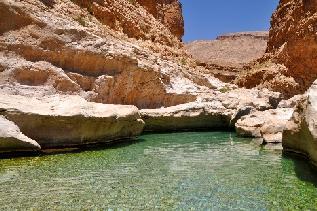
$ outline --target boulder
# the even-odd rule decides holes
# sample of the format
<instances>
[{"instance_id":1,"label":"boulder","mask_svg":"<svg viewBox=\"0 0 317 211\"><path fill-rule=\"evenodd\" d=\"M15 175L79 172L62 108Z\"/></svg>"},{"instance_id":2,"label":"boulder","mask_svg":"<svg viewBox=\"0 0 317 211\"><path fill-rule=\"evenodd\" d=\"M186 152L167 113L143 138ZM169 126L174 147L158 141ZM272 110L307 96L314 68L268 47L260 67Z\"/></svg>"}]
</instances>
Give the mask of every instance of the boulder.
<instances>
[{"instance_id":1,"label":"boulder","mask_svg":"<svg viewBox=\"0 0 317 211\"><path fill-rule=\"evenodd\" d=\"M140 118L138 110L135 106L113 105L108 105L89 102L78 96L56 95L39 98L31 98L15 95L0 94L0 113L8 119L16 124L24 134L38 142L42 148L67 147L68 146L80 145L103 142L107 142L119 139L130 138L138 135L143 131L144 123Z\"/></svg>"},{"instance_id":2,"label":"boulder","mask_svg":"<svg viewBox=\"0 0 317 211\"><path fill-rule=\"evenodd\" d=\"M286 152L294 152L302 154L308 157L315 166L317 166L317 112L317 81L315 81L311 87L298 103L295 109L294 113L292 117L288 122L285 129L283 133L283 147Z\"/></svg>"},{"instance_id":3,"label":"boulder","mask_svg":"<svg viewBox=\"0 0 317 211\"><path fill-rule=\"evenodd\" d=\"M40 145L35 141L29 138L23 134L20 130L17 125L3 117L4 116L0 116L0 152L24 151L35 151L41 149Z\"/></svg>"},{"instance_id":4,"label":"boulder","mask_svg":"<svg viewBox=\"0 0 317 211\"><path fill-rule=\"evenodd\" d=\"M276 109L272 109L264 111L258 111L253 113L249 115L243 116L235 125L236 131L240 136L258 138L263 138L263 144L278 144L282 143L282 133L286 126L287 121L290 119L293 113L293 108L278 108Z\"/></svg>"}]
</instances>

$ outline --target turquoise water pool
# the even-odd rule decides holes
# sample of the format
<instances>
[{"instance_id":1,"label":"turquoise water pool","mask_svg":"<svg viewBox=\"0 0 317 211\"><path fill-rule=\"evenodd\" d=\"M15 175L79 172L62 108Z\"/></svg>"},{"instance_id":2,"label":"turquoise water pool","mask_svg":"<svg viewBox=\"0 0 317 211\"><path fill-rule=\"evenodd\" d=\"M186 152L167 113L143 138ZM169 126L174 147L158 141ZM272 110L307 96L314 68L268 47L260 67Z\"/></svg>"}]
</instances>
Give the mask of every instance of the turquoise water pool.
<instances>
[{"instance_id":1,"label":"turquoise water pool","mask_svg":"<svg viewBox=\"0 0 317 211\"><path fill-rule=\"evenodd\" d=\"M262 150L248 139L238 138L233 134L225 132L188 132L186 133L158 134L145 134L132 143L119 144L109 147L94 149L73 153L57 154L33 157L5 159L0 160L0 209L29 209L42 210L46 209L65 210L93 209L120 210L215 210L246 210L317 209L317 176L304 161L283 156L279 153Z\"/></svg>"}]
</instances>

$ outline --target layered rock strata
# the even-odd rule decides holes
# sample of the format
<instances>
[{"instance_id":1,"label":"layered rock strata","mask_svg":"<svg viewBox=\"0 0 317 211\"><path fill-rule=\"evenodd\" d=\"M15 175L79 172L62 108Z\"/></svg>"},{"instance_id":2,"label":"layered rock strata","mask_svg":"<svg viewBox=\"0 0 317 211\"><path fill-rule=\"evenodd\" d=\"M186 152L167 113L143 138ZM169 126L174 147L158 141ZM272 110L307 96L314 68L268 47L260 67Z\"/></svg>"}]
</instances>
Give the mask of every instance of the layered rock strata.
<instances>
[{"instance_id":1,"label":"layered rock strata","mask_svg":"<svg viewBox=\"0 0 317 211\"><path fill-rule=\"evenodd\" d=\"M256 60L262 57L266 51L268 38L268 32L242 32L236 33L226 34L219 36L214 40L204 40L194 41L186 44L185 47L187 51L199 64L204 66L208 68L213 74L215 76L225 82L230 82L234 80L246 67L251 65Z\"/></svg>"},{"instance_id":2,"label":"layered rock strata","mask_svg":"<svg viewBox=\"0 0 317 211\"><path fill-rule=\"evenodd\" d=\"M0 94L0 112L6 119L16 123L15 130L18 131L18 126L22 133L27 135L23 137L30 142L31 138L37 142L43 149L49 148L75 146L96 143L108 142L120 139L135 137L141 133L145 124L140 118L138 110L135 106L109 105L88 102L79 96L66 96L57 95L46 97L39 99L14 95ZM6 131L6 125L1 125L1 130ZM17 151L19 149L17 141Z\"/></svg>"},{"instance_id":3,"label":"layered rock strata","mask_svg":"<svg viewBox=\"0 0 317 211\"><path fill-rule=\"evenodd\" d=\"M154 18L149 12L138 3L127 1L72 1L66 0L44 1L35 0L25 1L5 1L0 2L1 9L8 11L1 16L1 23L14 16L17 23L5 25L0 36L0 85L20 95L26 95L30 92L40 95L46 95L60 93L79 95L90 101L114 104L131 104L141 108L158 108L162 106L170 106L195 101L199 93L208 91L224 86L206 72L206 69L192 66L190 60L180 48L181 44L179 41L159 19ZM128 30L140 29L142 36L135 36L126 31L122 31L120 28ZM114 15L114 21L107 22L108 13ZM109 23L119 23L119 28L114 28ZM168 7L169 3L159 4ZM153 35L158 37L158 39L150 37ZM143 22L148 27L142 26ZM98 13L99 9L102 14Z\"/></svg>"},{"instance_id":4,"label":"layered rock strata","mask_svg":"<svg viewBox=\"0 0 317 211\"><path fill-rule=\"evenodd\" d=\"M213 76L213 72L201 65L197 66L193 60L187 56L180 41L183 34L183 22L180 2L175 0L97 0L29 0L25 1L11 0L2 0L0 4L0 114L18 126L22 133L38 142L42 148L61 147L109 141L136 136L141 133L144 123L140 120L139 109L146 124L146 130L159 131L198 129L232 128L245 115L276 108L281 99L280 94L263 89L241 89L234 85L222 82ZM248 33L219 37L218 42L235 42L240 39L263 39L262 35L252 35ZM239 56L233 61L241 67L246 63ZM108 105L104 104L123 104L135 106Z\"/></svg>"}]
</instances>

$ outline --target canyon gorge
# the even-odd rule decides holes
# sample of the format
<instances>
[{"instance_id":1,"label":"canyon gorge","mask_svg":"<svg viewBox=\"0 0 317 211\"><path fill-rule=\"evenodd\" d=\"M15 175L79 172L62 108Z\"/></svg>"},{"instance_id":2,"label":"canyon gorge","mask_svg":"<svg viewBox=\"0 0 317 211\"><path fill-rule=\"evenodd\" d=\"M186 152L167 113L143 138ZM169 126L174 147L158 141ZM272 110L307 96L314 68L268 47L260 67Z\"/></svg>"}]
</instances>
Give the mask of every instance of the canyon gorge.
<instances>
[{"instance_id":1,"label":"canyon gorge","mask_svg":"<svg viewBox=\"0 0 317 211\"><path fill-rule=\"evenodd\" d=\"M257 138L260 144L270 148L276 148L305 155L316 166L317 160L316 110L317 106L316 82L317 76L317 41L316 37L317 3L312 0L281 0L272 17L270 32L245 32L221 35L215 41L197 41L183 44L184 26L181 3L176 0L0 0L0 148L1 152L38 151L53 148L60 148L107 142L136 137L144 131L158 132L207 129L212 130L235 130L240 136Z\"/></svg>"}]
</instances>

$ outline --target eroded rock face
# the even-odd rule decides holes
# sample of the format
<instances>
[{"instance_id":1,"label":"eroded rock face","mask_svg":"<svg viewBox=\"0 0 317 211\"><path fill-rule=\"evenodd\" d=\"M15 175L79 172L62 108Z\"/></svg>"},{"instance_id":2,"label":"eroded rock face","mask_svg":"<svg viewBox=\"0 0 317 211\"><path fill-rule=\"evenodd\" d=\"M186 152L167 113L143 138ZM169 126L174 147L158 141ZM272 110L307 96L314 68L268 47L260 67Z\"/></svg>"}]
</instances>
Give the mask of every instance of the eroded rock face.
<instances>
[{"instance_id":1,"label":"eroded rock face","mask_svg":"<svg viewBox=\"0 0 317 211\"><path fill-rule=\"evenodd\" d=\"M289 151L298 153L306 155L311 160L313 164L317 166L317 127L316 123L317 115L317 81L315 81L311 87L298 103L296 107L295 111L291 119L287 124L287 126L283 133L283 147L285 151Z\"/></svg>"},{"instance_id":2,"label":"eroded rock face","mask_svg":"<svg viewBox=\"0 0 317 211\"><path fill-rule=\"evenodd\" d=\"M268 36L268 32L262 31L264 32L245 32L226 34L218 36L215 40L200 40L191 42L186 44L186 49L194 58L200 62L210 64L214 64L220 66L237 68L241 68L246 65L255 60L261 58L264 54L267 47Z\"/></svg>"},{"instance_id":3,"label":"eroded rock face","mask_svg":"<svg viewBox=\"0 0 317 211\"><path fill-rule=\"evenodd\" d=\"M228 129L230 121L230 113L226 114L226 109L218 102L212 102L210 103L190 103L166 108L156 109L144 109L140 111L142 118L146 124L145 131L177 131L182 130L215 129Z\"/></svg>"},{"instance_id":4,"label":"eroded rock face","mask_svg":"<svg viewBox=\"0 0 317 211\"><path fill-rule=\"evenodd\" d=\"M78 96L56 95L39 99L14 95L0 94L0 106L1 114L9 120L16 124L15 131L19 127L23 134L35 140L40 144L42 148L63 147L97 143L108 142L120 139L135 137L141 133L145 124L140 118L138 110L135 106L109 105L88 102Z\"/></svg>"},{"instance_id":5,"label":"eroded rock face","mask_svg":"<svg viewBox=\"0 0 317 211\"><path fill-rule=\"evenodd\" d=\"M316 57L317 47L316 35L317 27L316 29L317 19L317 2L313 0L305 0L301 1L295 0L290 1L282 0L279 5L276 11L273 15L271 24L270 37L267 52L275 54L274 59L276 62L284 64L288 69L285 74L294 78L296 82L300 85L298 91L302 93L306 91L317 77L317 61Z\"/></svg>"},{"instance_id":6,"label":"eroded rock face","mask_svg":"<svg viewBox=\"0 0 317 211\"><path fill-rule=\"evenodd\" d=\"M291 118L294 110L293 108L278 108L264 111L260 111L254 112L249 115L244 116L240 119L239 119L235 125L236 131L240 136L256 138L263 138L262 144L266 145L267 144L282 144L282 134L286 126L287 121Z\"/></svg>"},{"instance_id":7,"label":"eroded rock face","mask_svg":"<svg viewBox=\"0 0 317 211\"><path fill-rule=\"evenodd\" d=\"M35 141L29 138L22 133L16 124L6 119L4 116L0 116L0 152L24 151L36 151L41 149L40 145Z\"/></svg>"},{"instance_id":8,"label":"eroded rock face","mask_svg":"<svg viewBox=\"0 0 317 211\"><path fill-rule=\"evenodd\" d=\"M274 13L272 17L267 53L255 67L237 80L237 84L246 87L253 87L257 86L269 88L271 90L282 92L287 98L297 94L303 94L310 86L317 77L317 61L316 57L317 47L316 35L317 13L317 2L313 0L281 0L277 9Z\"/></svg>"},{"instance_id":9,"label":"eroded rock face","mask_svg":"<svg viewBox=\"0 0 317 211\"><path fill-rule=\"evenodd\" d=\"M145 130L152 131L169 131L207 129L232 129L237 121L244 116L256 111L262 111L275 108L280 100L280 95L277 93L268 92L267 90L257 90L235 89L224 93L220 92L212 96L205 96L205 98L201 98L195 102L169 107L157 109L144 109L140 110L141 115L146 124Z\"/></svg>"},{"instance_id":10,"label":"eroded rock face","mask_svg":"<svg viewBox=\"0 0 317 211\"><path fill-rule=\"evenodd\" d=\"M16 123L24 134L38 141L43 148L93 143L135 136L140 133L144 125L140 119L136 106L142 110L142 114L146 119L148 130L164 130L214 128L232 128L238 119L252 111L260 111L276 108L280 100L280 95L264 89L238 89L236 85L224 83L213 76L210 70L198 65L186 55L179 40L183 30L172 25L182 23L182 18L178 17L181 7L178 1L156 0L154 6L149 4L154 1L106 0L31 0L27 1L5 0L0 3L8 11L14 10L15 19L20 24L6 26L0 37L0 107L4 108L3 115L8 119ZM96 102L106 104L127 104L135 106L119 106L96 104ZM4 19L10 19L10 14L4 13Z\"/></svg>"},{"instance_id":11,"label":"eroded rock face","mask_svg":"<svg viewBox=\"0 0 317 211\"><path fill-rule=\"evenodd\" d=\"M183 27L184 23L183 22L181 5L178 0L167 1L165 0L113 0L101 0L97 1L93 0L74 0L75 3L82 7L86 8L89 13L97 18L102 23L117 31L122 32L130 37L141 39L145 39L173 46L174 45L179 45L178 41L181 40L184 33ZM85 18L84 15L78 17L78 19L84 26L85 22Z\"/></svg>"},{"instance_id":12,"label":"eroded rock face","mask_svg":"<svg viewBox=\"0 0 317 211\"><path fill-rule=\"evenodd\" d=\"M189 54L193 56L193 58L201 64L206 66L216 77L224 81L229 82L233 81L240 73L244 67L250 65L253 61L258 59L262 57L266 50L268 38L268 32L262 31L264 32L244 32L227 34L218 36L216 40L208 40L194 41L186 44L185 47Z\"/></svg>"},{"instance_id":13,"label":"eroded rock face","mask_svg":"<svg viewBox=\"0 0 317 211\"><path fill-rule=\"evenodd\" d=\"M31 19L24 24L17 24L16 28L8 27L5 33L0 36L0 86L5 88L9 93L28 96L32 93L37 96L44 96L54 94L70 94L79 95L90 101L114 104L131 104L141 108L158 108L162 106L170 106L195 101L199 93L212 92L225 85L214 78L204 68L192 66L189 59L180 48L180 43L162 23L151 15L138 3L125 0L119 1L72 1L68 0L42 1L37 0L27 1L5 1L0 4L8 11L14 10L19 19ZM141 36L136 40L134 35L129 36L130 32L122 31L120 27L126 30L140 30ZM158 2L163 8L176 4L180 7L177 1ZM115 16L115 20L104 20L111 17L102 12ZM114 27L109 23L119 23L119 28ZM10 18L9 15L2 18ZM152 35L158 38L152 39Z\"/></svg>"},{"instance_id":14,"label":"eroded rock face","mask_svg":"<svg viewBox=\"0 0 317 211\"><path fill-rule=\"evenodd\" d=\"M161 21L175 36L181 40L184 34L184 22L182 12L182 6L179 0L135 0L141 5L151 14L157 19Z\"/></svg>"}]
</instances>

